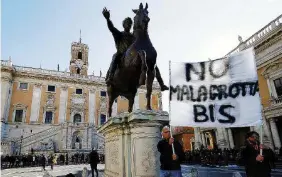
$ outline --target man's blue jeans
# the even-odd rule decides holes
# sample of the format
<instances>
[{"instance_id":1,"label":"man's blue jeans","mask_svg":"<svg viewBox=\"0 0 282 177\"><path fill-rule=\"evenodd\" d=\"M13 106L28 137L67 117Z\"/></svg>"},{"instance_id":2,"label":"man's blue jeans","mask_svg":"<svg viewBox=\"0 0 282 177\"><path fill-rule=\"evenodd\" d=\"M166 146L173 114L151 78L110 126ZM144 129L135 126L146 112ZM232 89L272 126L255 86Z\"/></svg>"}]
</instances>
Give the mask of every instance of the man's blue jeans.
<instances>
[{"instance_id":1,"label":"man's blue jeans","mask_svg":"<svg viewBox=\"0 0 282 177\"><path fill-rule=\"evenodd\" d=\"M160 170L160 177L182 177L182 175L181 170Z\"/></svg>"}]
</instances>

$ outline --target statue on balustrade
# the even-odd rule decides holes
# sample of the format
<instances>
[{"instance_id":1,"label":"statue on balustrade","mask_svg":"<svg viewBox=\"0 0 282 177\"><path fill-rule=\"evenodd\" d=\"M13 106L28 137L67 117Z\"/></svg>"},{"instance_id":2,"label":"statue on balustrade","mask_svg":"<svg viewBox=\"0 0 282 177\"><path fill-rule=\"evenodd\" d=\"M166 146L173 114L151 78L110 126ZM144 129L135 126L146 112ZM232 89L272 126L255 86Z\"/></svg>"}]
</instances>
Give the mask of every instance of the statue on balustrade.
<instances>
[{"instance_id":1,"label":"statue on balustrade","mask_svg":"<svg viewBox=\"0 0 282 177\"><path fill-rule=\"evenodd\" d=\"M103 10L103 15L107 21L108 27L114 38L117 51L113 56L111 64L106 76L106 80L109 103L108 112L109 117L111 117L112 107L114 100L119 96L125 96L129 101L128 113L132 111L134 100L138 87L146 84L147 92L146 96L147 100L146 109L151 110L151 96L154 77L156 76L162 91L168 90L168 88L163 81L159 70L156 64L157 53L150 40L148 33L148 26L150 19L148 16L148 3L144 8L142 3L140 3L139 8L132 11L135 13L133 28L133 35L130 31L132 24L131 18L127 17L123 22L124 31L120 31L116 29L110 19L110 13L105 7Z\"/></svg>"}]
</instances>

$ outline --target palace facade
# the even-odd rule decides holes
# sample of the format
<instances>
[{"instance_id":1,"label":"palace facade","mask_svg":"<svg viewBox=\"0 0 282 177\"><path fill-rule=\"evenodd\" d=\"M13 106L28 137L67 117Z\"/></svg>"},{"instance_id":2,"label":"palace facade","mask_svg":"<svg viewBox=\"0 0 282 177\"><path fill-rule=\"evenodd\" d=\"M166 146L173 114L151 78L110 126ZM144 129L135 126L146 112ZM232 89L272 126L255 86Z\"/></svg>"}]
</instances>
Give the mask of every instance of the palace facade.
<instances>
[{"instance_id":1,"label":"palace facade","mask_svg":"<svg viewBox=\"0 0 282 177\"><path fill-rule=\"evenodd\" d=\"M31 150L40 152L43 151L66 152L89 151L93 148L97 148L100 153L103 153L104 145L104 137L97 133L96 129L107 121L107 95L106 91L105 78L92 75L87 75L88 71L88 46L80 41L71 43L71 55L69 71L50 70L37 68L18 66L12 64L12 59L6 60L1 60L1 154L17 154L30 152ZM152 110L162 110L162 95L158 84L154 83L153 87L152 102ZM128 103L127 99L118 96L113 106L113 116L127 111ZM139 109L145 109L146 100L145 95L146 91L145 87L141 87L136 95L135 99L134 110Z\"/></svg>"}]
</instances>

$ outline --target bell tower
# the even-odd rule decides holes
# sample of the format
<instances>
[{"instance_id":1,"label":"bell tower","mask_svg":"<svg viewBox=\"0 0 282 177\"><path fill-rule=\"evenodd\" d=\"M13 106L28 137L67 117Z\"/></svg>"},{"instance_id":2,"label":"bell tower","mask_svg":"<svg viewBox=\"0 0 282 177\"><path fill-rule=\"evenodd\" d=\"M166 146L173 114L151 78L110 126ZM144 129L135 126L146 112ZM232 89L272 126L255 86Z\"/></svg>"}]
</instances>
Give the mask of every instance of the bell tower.
<instances>
[{"instance_id":1,"label":"bell tower","mask_svg":"<svg viewBox=\"0 0 282 177\"><path fill-rule=\"evenodd\" d=\"M88 75L88 55L89 49L88 45L82 43L81 40L81 30L80 33L80 37L79 42L73 42L71 45L71 57L69 69L71 74L76 74L86 76Z\"/></svg>"}]
</instances>

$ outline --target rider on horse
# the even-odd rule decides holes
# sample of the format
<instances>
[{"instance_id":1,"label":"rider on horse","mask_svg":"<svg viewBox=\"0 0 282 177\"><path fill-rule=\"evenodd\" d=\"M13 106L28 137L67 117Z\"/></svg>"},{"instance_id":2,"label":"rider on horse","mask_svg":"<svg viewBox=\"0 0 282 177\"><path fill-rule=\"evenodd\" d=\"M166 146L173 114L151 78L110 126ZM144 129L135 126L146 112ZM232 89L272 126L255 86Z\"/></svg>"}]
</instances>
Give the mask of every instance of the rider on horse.
<instances>
[{"instance_id":1,"label":"rider on horse","mask_svg":"<svg viewBox=\"0 0 282 177\"><path fill-rule=\"evenodd\" d=\"M112 83L113 77L117 67L118 66L120 61L124 55L130 45L134 42L135 38L131 32L130 34L130 30L132 26L132 21L130 17L125 18L124 22L123 20L123 25L124 31L122 31L122 32L115 28L113 24L110 19L110 13L105 7L103 10L103 14L107 22L108 27L114 38L115 43L117 50L117 51L113 56L111 64L106 76L106 84L108 85ZM156 77L160 85L162 91L167 90L168 90L168 88L164 83L161 76L160 72L157 65L155 69L156 73ZM139 83L140 85L144 85L146 83ZM146 80L143 78L139 79L142 80Z\"/></svg>"}]
</instances>

